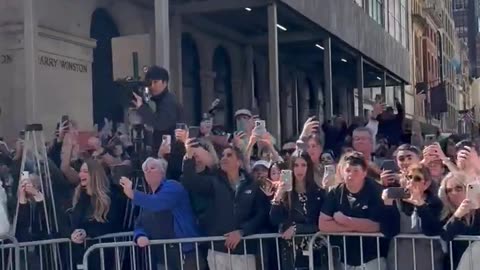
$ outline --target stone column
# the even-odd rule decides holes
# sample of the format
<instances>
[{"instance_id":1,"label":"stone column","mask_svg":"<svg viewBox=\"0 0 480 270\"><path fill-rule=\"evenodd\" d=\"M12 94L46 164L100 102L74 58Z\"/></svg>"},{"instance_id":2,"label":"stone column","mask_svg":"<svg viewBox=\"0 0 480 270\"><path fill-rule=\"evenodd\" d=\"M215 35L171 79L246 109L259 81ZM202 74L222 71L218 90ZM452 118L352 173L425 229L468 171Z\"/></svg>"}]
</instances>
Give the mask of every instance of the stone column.
<instances>
[{"instance_id":1,"label":"stone column","mask_svg":"<svg viewBox=\"0 0 480 270\"><path fill-rule=\"evenodd\" d=\"M37 37L38 39L37 21L35 9L35 5L36 1L32 0L23 0L24 10L24 50L25 72L26 108L27 112L26 117L27 123L33 123L38 120L37 107L36 98L37 100L36 77L37 55Z\"/></svg>"},{"instance_id":2,"label":"stone column","mask_svg":"<svg viewBox=\"0 0 480 270\"><path fill-rule=\"evenodd\" d=\"M279 60L278 39L277 18L278 20L277 11L277 5L275 1L269 5L267 9L268 17L268 45L269 67L269 76L270 108L269 112L270 116L270 120L268 124L267 124L271 134L279 140L281 140L281 129L279 95Z\"/></svg>"},{"instance_id":3,"label":"stone column","mask_svg":"<svg viewBox=\"0 0 480 270\"><path fill-rule=\"evenodd\" d=\"M155 61L156 65L162 66L168 70L170 69L170 43L169 4L169 0L155 0L154 4L155 20Z\"/></svg>"}]
</instances>

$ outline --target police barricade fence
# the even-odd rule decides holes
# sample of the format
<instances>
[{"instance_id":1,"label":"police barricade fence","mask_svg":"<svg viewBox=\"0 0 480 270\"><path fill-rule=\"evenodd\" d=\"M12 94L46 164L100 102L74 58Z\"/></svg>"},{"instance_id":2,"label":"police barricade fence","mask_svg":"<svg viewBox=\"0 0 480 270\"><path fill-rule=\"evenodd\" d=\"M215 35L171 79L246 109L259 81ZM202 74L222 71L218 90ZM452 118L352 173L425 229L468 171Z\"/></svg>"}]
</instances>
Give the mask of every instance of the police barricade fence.
<instances>
[{"instance_id":1,"label":"police barricade fence","mask_svg":"<svg viewBox=\"0 0 480 270\"><path fill-rule=\"evenodd\" d=\"M284 240L280 234L260 234L243 237L234 252L221 252L226 242L226 237L202 237L179 239L157 240L151 240L145 248L140 248L132 241L96 244L92 246L85 252L82 263L77 266L79 270L120 270L124 269L145 270L170 269L175 270L202 270L206 269L215 270L231 269L235 270L240 269L245 270L268 269L308 269L308 250L310 239L313 235L297 235L291 240ZM122 254L129 254L129 258L121 257ZM327 269L325 260L324 268L318 269Z\"/></svg>"},{"instance_id":2,"label":"police barricade fence","mask_svg":"<svg viewBox=\"0 0 480 270\"><path fill-rule=\"evenodd\" d=\"M384 235L378 234L340 233L336 234L319 233L312 235L297 236L291 241L286 241L278 234L263 234L244 237L240 245L243 249L243 255L208 251L209 250L218 250L218 243L224 244L226 237L208 237L184 239L152 240L147 248L139 249L133 241L133 232L125 232L106 235L92 239L88 239L80 253L80 258L74 259L73 245L70 239L64 238L19 243L13 236L0 236L0 270L39 270L110 269L120 270L127 269L199 269L206 269L207 260L211 270L236 269L248 270L253 269L320 269L345 270L358 269L366 270L375 269L401 270L408 269L421 270L425 269L440 270L444 269L473 270L480 269L480 236L459 236L453 242L445 243L438 237L429 237L419 234L400 234L390 241L390 254L385 255L380 244ZM335 245L333 237L339 238L345 241L349 237L359 237L358 247L366 245L364 238L375 238L376 260L365 262L362 248L353 248L353 252L358 252L361 259L361 266L350 266L341 263L341 257L347 258L352 246ZM247 252L248 242L245 246L242 243L248 241L256 243L258 248L254 254ZM466 250L455 260L454 249L458 247L458 243L462 244ZM193 257L187 258L183 247L189 245L194 249ZM439 263L442 254L449 254L447 264ZM178 255L177 268L170 266L169 260L175 261L174 255ZM319 261L316 255L319 248L323 248ZM161 255L155 249L162 246ZM97 260L91 260L97 252ZM306 258L306 264L298 264L297 260L305 263ZM164 268L156 267L163 264ZM385 256L390 263L385 262Z\"/></svg>"},{"instance_id":3,"label":"police barricade fence","mask_svg":"<svg viewBox=\"0 0 480 270\"><path fill-rule=\"evenodd\" d=\"M311 237L308 251L309 269L317 269L317 263L314 261L315 243L318 239L324 240L327 246L328 262L328 270L335 270L411 270L476 270L480 269L480 236L458 236L452 241L446 242L438 236L431 237L420 234L401 234L391 239L384 238L383 234L375 233L329 233L319 232ZM354 265L347 265L352 256L349 252L354 253L352 257L359 257L360 259L358 263ZM371 254L372 245L376 256L373 258L364 254L365 249L370 249ZM355 238L358 241L348 241Z\"/></svg>"},{"instance_id":4,"label":"police barricade fence","mask_svg":"<svg viewBox=\"0 0 480 270\"><path fill-rule=\"evenodd\" d=\"M133 236L133 232L123 232L121 233L108 234L92 239L87 239L83 245L77 245L72 243L70 239L66 238L49 239L36 241L22 242L18 242L15 237L8 236L0 237L0 270L72 270L76 269L76 264L81 262L83 256L83 252L90 246L97 243L125 241L132 240Z\"/></svg>"},{"instance_id":5,"label":"police barricade fence","mask_svg":"<svg viewBox=\"0 0 480 270\"><path fill-rule=\"evenodd\" d=\"M15 265L19 266L20 258L20 250L18 242L16 238L12 236L7 234L8 235L0 235L0 270L5 270L8 260L8 256L11 256L12 260L14 260ZM3 247L7 245L11 245L8 249ZM15 268L14 270L19 270L19 268Z\"/></svg>"}]
</instances>

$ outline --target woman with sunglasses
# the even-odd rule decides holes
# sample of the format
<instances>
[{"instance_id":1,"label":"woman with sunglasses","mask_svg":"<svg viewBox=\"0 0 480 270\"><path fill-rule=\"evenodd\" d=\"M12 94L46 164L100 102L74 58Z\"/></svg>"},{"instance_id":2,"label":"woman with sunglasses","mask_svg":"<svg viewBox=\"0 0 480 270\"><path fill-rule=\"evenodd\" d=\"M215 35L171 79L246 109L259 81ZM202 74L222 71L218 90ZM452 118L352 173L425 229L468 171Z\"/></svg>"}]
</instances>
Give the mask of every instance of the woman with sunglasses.
<instances>
[{"instance_id":1,"label":"woman with sunglasses","mask_svg":"<svg viewBox=\"0 0 480 270\"><path fill-rule=\"evenodd\" d=\"M314 180L314 171L313 164L308 153L296 151L291 159L290 167L292 171L292 189L288 191L284 181L281 181L273 200L270 212L270 219L272 224L281 230L282 238L287 241L282 243L281 250L282 269L308 269L308 257L303 255L304 251L308 250L308 238L293 239L298 235L316 233L318 226L318 219L325 196L324 190L318 188ZM291 253L293 248L295 254Z\"/></svg>"},{"instance_id":2,"label":"woman with sunglasses","mask_svg":"<svg viewBox=\"0 0 480 270\"><path fill-rule=\"evenodd\" d=\"M428 236L440 235L441 229L441 224L440 215L443 207L441 202L432 186L432 181L428 170L425 166L414 164L405 171L405 176L399 181L404 192L401 196L397 196L394 191L402 190L396 187L387 188L382 195L385 205L398 208L398 219L399 229L398 233L405 234L424 234ZM443 255L440 244L436 241L432 242L429 240L417 240L412 244L411 239L394 239L391 243L387 259L388 269L396 269L395 266L402 270L417 269L441 269L443 262Z\"/></svg>"},{"instance_id":3,"label":"woman with sunglasses","mask_svg":"<svg viewBox=\"0 0 480 270\"><path fill-rule=\"evenodd\" d=\"M452 251L453 253L449 255L445 266L449 268L453 265L455 270L461 261L463 261L462 256L469 245L469 242L465 241L452 241L457 235L480 235L480 211L474 207L475 203L468 199L466 195L466 183L472 180L467 175L460 173L449 173L443 180L439 190L439 196L443 203L443 209L441 217L445 224L441 237L446 241L451 241L451 247L447 248L448 252ZM465 259L469 261L469 256ZM468 269L477 269L475 267Z\"/></svg>"}]
</instances>

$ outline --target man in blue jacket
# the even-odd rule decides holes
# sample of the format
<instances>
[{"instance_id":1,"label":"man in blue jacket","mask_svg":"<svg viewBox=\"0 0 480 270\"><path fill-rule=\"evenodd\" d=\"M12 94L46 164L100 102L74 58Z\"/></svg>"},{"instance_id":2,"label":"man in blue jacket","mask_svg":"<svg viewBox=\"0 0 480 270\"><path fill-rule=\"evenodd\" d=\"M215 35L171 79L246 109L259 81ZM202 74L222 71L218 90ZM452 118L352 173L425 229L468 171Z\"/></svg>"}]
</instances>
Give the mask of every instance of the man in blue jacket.
<instances>
[{"instance_id":1,"label":"man in blue jacket","mask_svg":"<svg viewBox=\"0 0 480 270\"><path fill-rule=\"evenodd\" d=\"M160 239L190 238L199 236L189 198L188 194L181 184L176 181L165 179L167 164L166 160L160 159L149 158L142 164L142 169L151 194L133 190L133 186L131 181L124 177L119 181L126 196L131 199L134 206L139 206L141 210L140 214L136 221L134 233L134 240L139 247L145 247L150 244L150 240ZM160 265L159 270L168 265L168 269L182 269L181 265L183 261L183 269L197 269L197 264L194 244L189 243L181 245L182 257L180 255L180 248L178 244L159 245L152 248L153 260L155 263Z\"/></svg>"}]
</instances>

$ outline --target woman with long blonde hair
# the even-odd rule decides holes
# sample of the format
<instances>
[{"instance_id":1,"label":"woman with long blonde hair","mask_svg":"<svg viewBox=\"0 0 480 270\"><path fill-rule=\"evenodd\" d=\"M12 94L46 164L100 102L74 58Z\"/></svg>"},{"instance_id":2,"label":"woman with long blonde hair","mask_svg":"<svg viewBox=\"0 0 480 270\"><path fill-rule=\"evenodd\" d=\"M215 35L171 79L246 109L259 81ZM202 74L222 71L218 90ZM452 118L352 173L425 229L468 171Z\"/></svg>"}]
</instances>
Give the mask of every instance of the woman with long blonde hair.
<instances>
[{"instance_id":1,"label":"woman with long blonde hair","mask_svg":"<svg viewBox=\"0 0 480 270\"><path fill-rule=\"evenodd\" d=\"M80 182L75 189L72 201L71 216L73 232L71 236L72 241L78 244L83 243L86 237L95 237L100 235L114 232L112 225L118 223L113 220L116 211L112 210L112 195L110 187L110 182L102 166L99 162L90 159L85 161L81 167L79 174Z\"/></svg>"},{"instance_id":2,"label":"woman with long blonde hair","mask_svg":"<svg viewBox=\"0 0 480 270\"><path fill-rule=\"evenodd\" d=\"M458 235L480 235L480 211L475 208L475 203L467 198L467 184L475 181L464 174L457 172L455 173L449 173L442 181L439 191L439 196L442 201L444 206L442 214L442 218L445 223L444 230L441 236L444 241L451 241ZM465 251L469 245L468 241L452 241L452 247L453 254L450 254L450 258L454 260L452 263L455 269L456 269Z\"/></svg>"}]
</instances>

